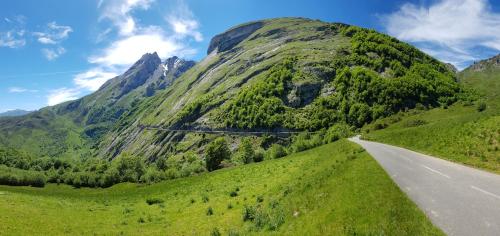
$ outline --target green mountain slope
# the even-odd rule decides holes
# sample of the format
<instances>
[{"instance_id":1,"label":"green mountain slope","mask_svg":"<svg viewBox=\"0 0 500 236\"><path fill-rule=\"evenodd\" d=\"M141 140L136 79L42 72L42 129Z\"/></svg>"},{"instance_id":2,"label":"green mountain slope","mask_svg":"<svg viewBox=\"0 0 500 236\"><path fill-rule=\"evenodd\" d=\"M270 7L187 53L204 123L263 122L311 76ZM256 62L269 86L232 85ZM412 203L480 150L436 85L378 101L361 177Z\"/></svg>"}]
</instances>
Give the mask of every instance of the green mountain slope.
<instances>
[{"instance_id":1,"label":"green mountain slope","mask_svg":"<svg viewBox=\"0 0 500 236\"><path fill-rule=\"evenodd\" d=\"M226 235L443 235L398 188L378 164L356 144L343 140L285 158L227 169L192 177L168 181L152 185L121 184L105 189L75 189L68 186L51 184L43 188L35 188L0 186L0 226L2 234L29 235L35 234L50 235L69 234L132 235L208 235L216 231Z\"/></svg>"},{"instance_id":2,"label":"green mountain slope","mask_svg":"<svg viewBox=\"0 0 500 236\"><path fill-rule=\"evenodd\" d=\"M194 62L180 59L176 57L171 58L162 63L159 56L155 53L145 55L139 60L124 74L108 81L97 91L80 99L45 108L21 117L0 118L0 146L15 148L26 151L35 156L64 157L80 157L92 155L91 151L105 133L115 125L116 120L133 108L142 100L169 86L184 72L193 66Z\"/></svg>"},{"instance_id":3,"label":"green mountain slope","mask_svg":"<svg viewBox=\"0 0 500 236\"><path fill-rule=\"evenodd\" d=\"M473 103L468 102L455 104L446 109L440 108L427 111L421 109L404 114L399 114L388 118L364 129L371 132L363 136L370 139L401 146L438 156L443 158L500 173L500 55L492 58L478 62L458 74L459 80L466 88L475 90L479 99Z\"/></svg>"},{"instance_id":4,"label":"green mountain slope","mask_svg":"<svg viewBox=\"0 0 500 236\"><path fill-rule=\"evenodd\" d=\"M446 65L430 57L411 46L388 36L369 30L343 24L329 23L300 18L282 18L253 22L237 26L213 38L210 44L207 57L186 73L168 89L144 101L128 115L120 119L116 128L106 135L99 148L100 156L113 157L125 151L152 159L174 152L182 152L188 150L202 151L205 143L214 137L163 131L140 130L139 125L158 125L178 129L263 130L318 130L325 129L337 123L346 123L357 128L376 119L393 114L401 110L410 109L419 104L431 106L449 105L456 101L461 89L452 70Z\"/></svg>"}]
</instances>

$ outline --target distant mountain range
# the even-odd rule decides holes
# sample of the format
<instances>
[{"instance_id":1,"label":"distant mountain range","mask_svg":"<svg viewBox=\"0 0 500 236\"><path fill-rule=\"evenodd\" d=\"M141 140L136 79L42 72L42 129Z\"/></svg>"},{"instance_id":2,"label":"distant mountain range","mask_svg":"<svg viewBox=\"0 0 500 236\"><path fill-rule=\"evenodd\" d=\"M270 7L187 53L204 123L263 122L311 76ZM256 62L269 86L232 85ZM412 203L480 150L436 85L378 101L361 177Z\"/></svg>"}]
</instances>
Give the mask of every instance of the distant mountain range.
<instances>
[{"instance_id":1,"label":"distant mountain range","mask_svg":"<svg viewBox=\"0 0 500 236\"><path fill-rule=\"evenodd\" d=\"M16 110L11 110L4 112L0 113L0 117L9 117L22 116L30 113L33 111L29 111L20 109L14 109Z\"/></svg>"}]
</instances>

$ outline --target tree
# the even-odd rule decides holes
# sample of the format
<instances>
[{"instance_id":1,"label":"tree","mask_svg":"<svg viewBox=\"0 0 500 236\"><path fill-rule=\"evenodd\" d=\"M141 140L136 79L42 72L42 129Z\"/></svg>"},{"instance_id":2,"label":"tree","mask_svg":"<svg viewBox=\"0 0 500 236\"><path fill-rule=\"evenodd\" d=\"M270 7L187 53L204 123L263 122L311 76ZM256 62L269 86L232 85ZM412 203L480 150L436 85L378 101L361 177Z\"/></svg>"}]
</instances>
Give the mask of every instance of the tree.
<instances>
[{"instance_id":1,"label":"tree","mask_svg":"<svg viewBox=\"0 0 500 236\"><path fill-rule=\"evenodd\" d=\"M244 164L247 164L252 162L254 158L255 154L251 141L251 139L247 137L246 137L241 140L241 143L236 154L236 159Z\"/></svg>"},{"instance_id":2,"label":"tree","mask_svg":"<svg viewBox=\"0 0 500 236\"><path fill-rule=\"evenodd\" d=\"M223 137L219 137L212 142L208 145L205 151L205 156L206 166L208 171L213 171L221 168L220 164L224 160L229 159L231 154L226 141Z\"/></svg>"},{"instance_id":3,"label":"tree","mask_svg":"<svg viewBox=\"0 0 500 236\"><path fill-rule=\"evenodd\" d=\"M113 161L113 166L117 171L120 177L122 182L138 182L140 178L146 171L145 165L143 161L140 157L131 155L127 153L123 153L122 155L117 158Z\"/></svg>"}]
</instances>

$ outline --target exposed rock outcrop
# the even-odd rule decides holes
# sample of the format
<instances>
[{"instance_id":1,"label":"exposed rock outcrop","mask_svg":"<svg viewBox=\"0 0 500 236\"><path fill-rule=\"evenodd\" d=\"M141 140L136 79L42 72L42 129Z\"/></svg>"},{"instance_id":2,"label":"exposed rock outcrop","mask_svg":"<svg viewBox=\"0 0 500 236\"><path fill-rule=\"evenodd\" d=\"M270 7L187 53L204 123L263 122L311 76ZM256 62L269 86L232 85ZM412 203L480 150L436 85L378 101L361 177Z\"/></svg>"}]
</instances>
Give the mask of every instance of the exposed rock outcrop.
<instances>
[{"instance_id":1,"label":"exposed rock outcrop","mask_svg":"<svg viewBox=\"0 0 500 236\"><path fill-rule=\"evenodd\" d=\"M498 54L498 55L488 59L477 62L476 62L467 69L469 69L475 71L481 71L488 68L489 67L500 67L500 54Z\"/></svg>"},{"instance_id":2,"label":"exposed rock outcrop","mask_svg":"<svg viewBox=\"0 0 500 236\"><path fill-rule=\"evenodd\" d=\"M207 53L209 55L212 51L217 50L217 52L221 52L226 51L231 49L238 44L248 37L263 26L265 22L259 21L254 22L238 26L227 31L212 38Z\"/></svg>"}]
</instances>

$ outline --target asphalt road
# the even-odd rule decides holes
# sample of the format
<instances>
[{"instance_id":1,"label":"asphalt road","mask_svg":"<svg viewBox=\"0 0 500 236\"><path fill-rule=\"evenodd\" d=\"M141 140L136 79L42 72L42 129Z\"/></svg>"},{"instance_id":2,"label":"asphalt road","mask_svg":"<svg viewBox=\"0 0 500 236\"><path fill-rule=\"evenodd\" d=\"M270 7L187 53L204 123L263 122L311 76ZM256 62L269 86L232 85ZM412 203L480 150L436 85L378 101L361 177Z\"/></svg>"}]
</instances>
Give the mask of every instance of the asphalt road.
<instances>
[{"instance_id":1,"label":"asphalt road","mask_svg":"<svg viewBox=\"0 0 500 236\"><path fill-rule=\"evenodd\" d=\"M435 225L439 227L448 235L500 235L500 175L493 174L415 152L402 148L379 143L361 140L357 137L349 139L360 145L370 153L386 171L402 190L422 209Z\"/></svg>"}]
</instances>

